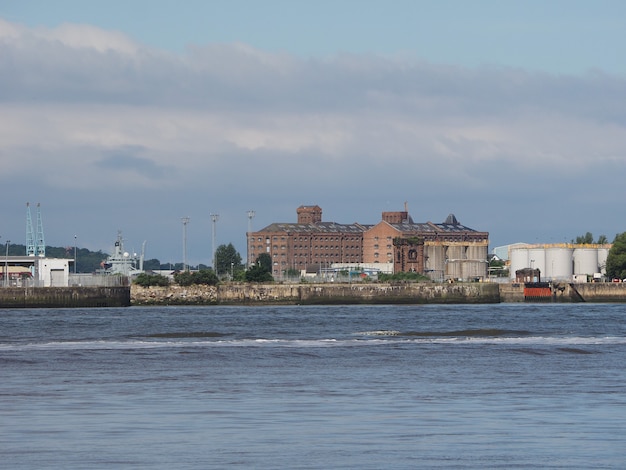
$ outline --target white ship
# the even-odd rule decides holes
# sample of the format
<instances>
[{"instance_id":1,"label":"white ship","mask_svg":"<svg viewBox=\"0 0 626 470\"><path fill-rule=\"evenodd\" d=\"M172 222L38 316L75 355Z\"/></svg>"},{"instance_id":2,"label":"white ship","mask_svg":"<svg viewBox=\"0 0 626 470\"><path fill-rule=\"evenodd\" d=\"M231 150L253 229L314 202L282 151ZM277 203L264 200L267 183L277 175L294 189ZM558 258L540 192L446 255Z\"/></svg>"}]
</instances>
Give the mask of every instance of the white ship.
<instances>
[{"instance_id":1,"label":"white ship","mask_svg":"<svg viewBox=\"0 0 626 470\"><path fill-rule=\"evenodd\" d=\"M129 252L124 251L123 240L121 232L119 232L114 247L114 253L101 263L105 274L121 274L127 276L133 276L143 272L144 253L146 241L144 241L142 245L142 252L140 256L135 253L131 255Z\"/></svg>"}]
</instances>

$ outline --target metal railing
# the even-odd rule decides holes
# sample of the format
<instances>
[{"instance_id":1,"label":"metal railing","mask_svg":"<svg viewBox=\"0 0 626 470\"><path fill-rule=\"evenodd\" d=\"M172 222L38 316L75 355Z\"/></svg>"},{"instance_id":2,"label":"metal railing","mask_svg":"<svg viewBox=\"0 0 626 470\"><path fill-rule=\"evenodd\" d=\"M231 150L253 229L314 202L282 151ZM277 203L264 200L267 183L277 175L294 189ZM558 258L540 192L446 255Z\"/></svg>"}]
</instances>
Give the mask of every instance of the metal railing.
<instances>
[{"instance_id":1,"label":"metal railing","mask_svg":"<svg viewBox=\"0 0 626 470\"><path fill-rule=\"evenodd\" d=\"M129 285L129 281L128 277L120 274L109 275L99 274L70 274L69 279L69 286L92 287L110 287L127 286Z\"/></svg>"},{"instance_id":2,"label":"metal railing","mask_svg":"<svg viewBox=\"0 0 626 470\"><path fill-rule=\"evenodd\" d=\"M130 282L127 276L121 275L85 274L69 274L67 286L52 282L52 285L56 287L111 287L128 286ZM17 277L6 279L0 278L0 288L25 288L46 287L46 283L42 280L40 280L30 277Z\"/></svg>"}]
</instances>

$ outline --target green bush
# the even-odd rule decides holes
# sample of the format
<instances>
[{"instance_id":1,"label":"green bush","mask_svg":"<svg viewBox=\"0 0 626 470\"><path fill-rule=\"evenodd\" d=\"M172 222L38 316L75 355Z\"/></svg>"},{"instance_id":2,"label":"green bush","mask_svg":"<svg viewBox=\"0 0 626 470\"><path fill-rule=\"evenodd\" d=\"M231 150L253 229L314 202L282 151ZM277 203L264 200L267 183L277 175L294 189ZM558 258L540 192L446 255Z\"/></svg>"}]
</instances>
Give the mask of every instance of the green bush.
<instances>
[{"instance_id":1,"label":"green bush","mask_svg":"<svg viewBox=\"0 0 626 470\"><path fill-rule=\"evenodd\" d=\"M196 272L191 272L187 271L179 272L174 274L174 279L177 284L181 286L200 285L218 285L218 279L213 270L209 269L204 269Z\"/></svg>"},{"instance_id":2,"label":"green bush","mask_svg":"<svg viewBox=\"0 0 626 470\"><path fill-rule=\"evenodd\" d=\"M271 282L274 280L272 274L263 266L259 264L255 264L248 269L245 274L245 280L249 282Z\"/></svg>"},{"instance_id":3,"label":"green bush","mask_svg":"<svg viewBox=\"0 0 626 470\"><path fill-rule=\"evenodd\" d=\"M137 275L133 281L136 284L144 287L155 286L167 286L171 283L168 278L159 274L153 274L141 273Z\"/></svg>"},{"instance_id":4,"label":"green bush","mask_svg":"<svg viewBox=\"0 0 626 470\"><path fill-rule=\"evenodd\" d=\"M430 281L430 278L424 275L418 273L410 272L402 272L398 273L392 274L387 274L381 273L378 277L379 281L383 282L400 281L411 281L415 282L424 281Z\"/></svg>"},{"instance_id":5,"label":"green bush","mask_svg":"<svg viewBox=\"0 0 626 470\"><path fill-rule=\"evenodd\" d=\"M219 281L217 276L212 270L208 269L204 269L194 273L192 273L193 284L212 285L217 285Z\"/></svg>"},{"instance_id":6,"label":"green bush","mask_svg":"<svg viewBox=\"0 0 626 470\"><path fill-rule=\"evenodd\" d=\"M193 282L193 280L191 272L187 271L184 271L180 272L174 273L174 280L178 285L183 286L190 286Z\"/></svg>"}]
</instances>

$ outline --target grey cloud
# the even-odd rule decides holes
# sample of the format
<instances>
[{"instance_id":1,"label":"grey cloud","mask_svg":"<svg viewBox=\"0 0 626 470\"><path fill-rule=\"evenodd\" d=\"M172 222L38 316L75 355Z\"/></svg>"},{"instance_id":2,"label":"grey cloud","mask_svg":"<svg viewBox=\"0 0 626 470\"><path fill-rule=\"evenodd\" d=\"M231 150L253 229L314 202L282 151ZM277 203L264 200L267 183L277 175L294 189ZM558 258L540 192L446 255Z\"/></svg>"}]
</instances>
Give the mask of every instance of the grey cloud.
<instances>
[{"instance_id":1,"label":"grey cloud","mask_svg":"<svg viewBox=\"0 0 626 470\"><path fill-rule=\"evenodd\" d=\"M134 171L138 173L161 177L165 174L165 169L159 167L149 160L142 158L133 157L126 155L114 155L112 156L103 158L103 159L97 162L97 166L110 170L121 171Z\"/></svg>"},{"instance_id":2,"label":"grey cloud","mask_svg":"<svg viewBox=\"0 0 626 470\"><path fill-rule=\"evenodd\" d=\"M324 60L311 59L305 60L286 55L265 53L243 45L217 45L189 48L185 54L178 56L138 47L134 52L71 47L59 41L24 36L20 39L0 41L0 99L4 101L24 100L111 103L233 110L261 113L266 111L331 112L392 111L441 118L471 114L475 116L508 116L525 110L557 112L623 124L626 112L619 104L626 96L626 79L596 72L580 77L534 73L512 68L484 67L473 69L422 62L369 56L340 55Z\"/></svg>"}]
</instances>

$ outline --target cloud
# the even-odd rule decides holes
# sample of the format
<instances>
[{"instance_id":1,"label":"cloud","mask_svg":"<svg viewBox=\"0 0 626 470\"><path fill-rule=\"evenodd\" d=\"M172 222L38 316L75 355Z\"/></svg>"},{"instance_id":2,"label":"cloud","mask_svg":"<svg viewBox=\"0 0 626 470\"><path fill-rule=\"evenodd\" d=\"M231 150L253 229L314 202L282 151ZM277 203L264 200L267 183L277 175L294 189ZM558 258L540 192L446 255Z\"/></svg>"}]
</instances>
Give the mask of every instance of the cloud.
<instances>
[{"instance_id":1,"label":"cloud","mask_svg":"<svg viewBox=\"0 0 626 470\"><path fill-rule=\"evenodd\" d=\"M626 163L626 112L622 105L626 96L626 78L596 71L582 76L562 76L501 67L467 68L404 58L341 54L325 59L307 59L261 51L244 44L215 44L191 47L181 55L150 49L121 34L85 25L66 24L56 29L32 29L0 20L0 158L3 168L0 182L6 187L25 178L45 191L89 191L90 196L119 193L126 199L135 191L195 188L211 200L240 211L252 205L282 207L325 201L339 206L334 217L339 222L355 221L366 212L353 201L397 200L399 204L412 197L438 208L441 220L458 205L478 213L467 201L487 202L491 191L497 190L503 207L513 207L525 198L536 201L534 191L559 197L584 186L590 175L600 178L604 170L623 175ZM176 192L181 211L191 193ZM514 189L532 180L530 194Z\"/></svg>"}]
</instances>

